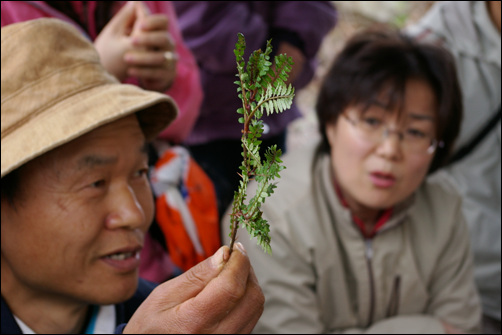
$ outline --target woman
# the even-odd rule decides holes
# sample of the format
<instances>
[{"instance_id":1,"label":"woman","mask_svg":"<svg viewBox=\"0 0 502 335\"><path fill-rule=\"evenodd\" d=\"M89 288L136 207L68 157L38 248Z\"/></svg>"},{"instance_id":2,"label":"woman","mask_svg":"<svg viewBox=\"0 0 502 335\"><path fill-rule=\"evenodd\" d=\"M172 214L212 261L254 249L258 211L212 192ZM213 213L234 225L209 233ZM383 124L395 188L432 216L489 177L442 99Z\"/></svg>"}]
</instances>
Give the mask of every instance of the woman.
<instances>
[{"instance_id":1,"label":"woman","mask_svg":"<svg viewBox=\"0 0 502 335\"><path fill-rule=\"evenodd\" d=\"M479 299L473 282L468 234L460 209L461 202L457 195L426 180L426 176L440 167L449 154L460 127L462 108L460 92L451 57L438 47L419 44L397 34L382 32L364 32L353 37L339 55L322 85L317 104L317 110L322 140L317 149L288 154L284 159L285 169L274 195L263 205L264 216L270 222L272 255L267 255L252 241L242 238L266 297L265 310L254 331L259 333L396 332L435 332L479 331L480 311Z\"/></svg>"}]
</instances>

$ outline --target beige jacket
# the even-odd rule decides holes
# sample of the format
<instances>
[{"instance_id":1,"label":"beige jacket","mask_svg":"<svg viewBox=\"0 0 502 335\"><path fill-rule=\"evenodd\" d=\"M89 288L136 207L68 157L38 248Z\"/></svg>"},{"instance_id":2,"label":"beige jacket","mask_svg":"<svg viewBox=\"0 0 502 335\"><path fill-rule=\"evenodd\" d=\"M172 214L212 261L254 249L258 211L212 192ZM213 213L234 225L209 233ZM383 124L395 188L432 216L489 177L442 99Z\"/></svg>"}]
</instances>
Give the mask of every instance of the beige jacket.
<instances>
[{"instance_id":1,"label":"beige jacket","mask_svg":"<svg viewBox=\"0 0 502 335\"><path fill-rule=\"evenodd\" d=\"M265 310L255 329L254 333L372 333L443 333L441 319L464 331L479 331L481 309L478 295L474 285L468 233L460 208L460 198L432 184L423 185L414 196L395 208L393 216L372 240L365 240L351 218L350 212L342 206L334 190L329 156L313 154L312 149L287 156L284 161L287 169L283 171L275 193L267 199L262 209L271 227L272 255L265 254L242 228L238 238L245 246L266 298ZM224 221L222 230L227 240L229 221ZM312 169L313 157L317 159ZM255 189L252 183L250 193Z\"/></svg>"}]
</instances>

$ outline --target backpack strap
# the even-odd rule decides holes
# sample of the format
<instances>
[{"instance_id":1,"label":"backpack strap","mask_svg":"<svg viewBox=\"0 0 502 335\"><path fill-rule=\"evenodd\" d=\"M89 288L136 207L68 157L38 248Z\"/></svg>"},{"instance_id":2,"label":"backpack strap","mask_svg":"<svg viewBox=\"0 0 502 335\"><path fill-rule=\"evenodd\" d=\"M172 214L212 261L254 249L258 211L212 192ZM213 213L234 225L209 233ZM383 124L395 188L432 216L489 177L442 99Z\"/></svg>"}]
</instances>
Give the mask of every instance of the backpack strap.
<instances>
[{"instance_id":1,"label":"backpack strap","mask_svg":"<svg viewBox=\"0 0 502 335\"><path fill-rule=\"evenodd\" d=\"M499 104L498 111L494 113L486 123L471 141L460 148L448 161L448 166L462 159L466 156L470 154L473 150L490 132L501 119L501 108Z\"/></svg>"}]
</instances>

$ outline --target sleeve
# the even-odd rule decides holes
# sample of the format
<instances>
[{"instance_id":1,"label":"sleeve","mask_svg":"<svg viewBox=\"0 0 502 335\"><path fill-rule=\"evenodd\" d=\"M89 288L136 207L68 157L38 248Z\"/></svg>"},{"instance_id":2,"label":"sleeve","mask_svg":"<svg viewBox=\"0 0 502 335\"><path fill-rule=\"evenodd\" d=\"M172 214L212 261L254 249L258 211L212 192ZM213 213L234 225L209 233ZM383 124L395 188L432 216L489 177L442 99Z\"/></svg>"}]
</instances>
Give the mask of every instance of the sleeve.
<instances>
[{"instance_id":1,"label":"sleeve","mask_svg":"<svg viewBox=\"0 0 502 335\"><path fill-rule=\"evenodd\" d=\"M172 124L161 133L158 137L173 143L179 143L183 142L193 128L199 114L203 96L198 66L194 56L183 39L176 14L172 2L156 1L145 2L150 9L152 13L161 13L166 14L169 20L169 30L176 44L176 50L178 57L176 78L171 86L165 93L172 97L175 101L179 109L179 114Z\"/></svg>"},{"instance_id":2,"label":"sleeve","mask_svg":"<svg viewBox=\"0 0 502 335\"><path fill-rule=\"evenodd\" d=\"M174 4L178 15L185 40L201 65L208 71L219 73L235 74L235 58L234 51L238 31L246 37L246 51L245 58L247 59L252 51L263 47L268 34L269 25L261 14L253 11L251 7L246 2L232 1L176 1Z\"/></svg>"},{"instance_id":3,"label":"sleeve","mask_svg":"<svg viewBox=\"0 0 502 335\"><path fill-rule=\"evenodd\" d=\"M13 23L22 22L38 18L50 16L33 6L22 1L1 1L1 25L2 27Z\"/></svg>"},{"instance_id":4,"label":"sleeve","mask_svg":"<svg viewBox=\"0 0 502 335\"><path fill-rule=\"evenodd\" d=\"M276 45L284 41L296 47L304 54L305 58L302 68L294 82L296 88L300 89L307 85L313 77L317 66L317 61L316 56L321 46L323 39L336 24L337 20L337 14L335 6L330 1L275 1L273 7L273 18L269 32L269 36L274 44L274 50L277 50Z\"/></svg>"},{"instance_id":5,"label":"sleeve","mask_svg":"<svg viewBox=\"0 0 502 335\"><path fill-rule=\"evenodd\" d=\"M430 280L430 286L429 290L431 298L426 314L432 315L456 328L466 332L478 332L482 329L480 328L481 314L481 306L479 296L475 285L473 271L473 261L470 246L470 240L468 228L461 210L461 202L460 199L454 209L456 214L452 216L452 222L446 223L451 228L447 233L449 237L444 238L445 242L440 252L440 256L435 265L434 271Z\"/></svg>"},{"instance_id":6,"label":"sleeve","mask_svg":"<svg viewBox=\"0 0 502 335\"><path fill-rule=\"evenodd\" d=\"M266 40L272 38L275 43L279 40L285 40L297 47L305 54L310 65L305 68L301 83L306 84L311 78L314 72L314 59L325 35L336 25L336 9L329 1L286 1L268 2L266 10L259 9L249 2L228 2L176 1L175 5L185 40L194 53L199 62L209 71L219 73L235 73L235 58L233 52L237 38L237 32L242 33L246 39L246 52L244 56L247 59L252 51L265 47Z\"/></svg>"},{"instance_id":7,"label":"sleeve","mask_svg":"<svg viewBox=\"0 0 502 335\"><path fill-rule=\"evenodd\" d=\"M337 14L335 6L330 1L278 1L273 3L275 4L273 21L271 25L273 29L279 29L288 31L296 34L303 45L303 52L310 61L315 57L319 49L324 38L336 24L337 20Z\"/></svg>"}]
</instances>

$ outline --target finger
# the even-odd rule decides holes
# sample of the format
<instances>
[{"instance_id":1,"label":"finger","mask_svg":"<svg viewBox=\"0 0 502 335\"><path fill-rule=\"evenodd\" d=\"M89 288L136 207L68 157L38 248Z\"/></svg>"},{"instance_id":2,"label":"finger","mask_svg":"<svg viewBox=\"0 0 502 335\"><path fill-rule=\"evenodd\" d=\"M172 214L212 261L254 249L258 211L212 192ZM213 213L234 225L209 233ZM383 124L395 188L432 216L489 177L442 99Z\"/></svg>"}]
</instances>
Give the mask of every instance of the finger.
<instances>
[{"instance_id":1,"label":"finger","mask_svg":"<svg viewBox=\"0 0 502 335\"><path fill-rule=\"evenodd\" d=\"M171 64L166 64L168 61L165 56L165 52L160 51L144 50L131 50L124 54L124 61L128 66L133 67L167 67ZM170 62L176 61L174 56Z\"/></svg>"},{"instance_id":2,"label":"finger","mask_svg":"<svg viewBox=\"0 0 502 335\"><path fill-rule=\"evenodd\" d=\"M179 308L179 313L189 316L193 319L193 322L196 329L200 329L204 332L213 332L220 323L231 312L244 296L247 289L248 277L250 273L250 263L246 253L234 246L234 250L230 258L219 275L208 283L208 285L196 296L192 299L188 301Z\"/></svg>"},{"instance_id":3,"label":"finger","mask_svg":"<svg viewBox=\"0 0 502 335\"><path fill-rule=\"evenodd\" d=\"M143 50L145 51L129 51L124 56L124 62L128 67L128 75L133 76L157 78L161 78L169 73L173 73L176 71L178 56L175 52L165 52L149 51Z\"/></svg>"},{"instance_id":4,"label":"finger","mask_svg":"<svg viewBox=\"0 0 502 335\"><path fill-rule=\"evenodd\" d=\"M235 308L229 313L224 322L221 322L216 329L216 333L232 333L247 334L252 331L262 314L264 308L265 298L259 284L253 268L251 268L248 280L246 292L244 296ZM249 320L246 323L245 320Z\"/></svg>"},{"instance_id":5,"label":"finger","mask_svg":"<svg viewBox=\"0 0 502 335\"><path fill-rule=\"evenodd\" d=\"M145 20L146 20L150 13L150 12L147 6L141 1L134 1L133 3L134 15L134 20L133 25L131 31L131 35L134 36L140 35L142 30L141 26Z\"/></svg>"},{"instance_id":6,"label":"finger","mask_svg":"<svg viewBox=\"0 0 502 335\"><path fill-rule=\"evenodd\" d=\"M134 2L129 1L116 13L105 27L105 29L107 28L120 31L125 31L131 28L133 24L135 19L135 14L134 16L135 11Z\"/></svg>"},{"instance_id":7,"label":"finger","mask_svg":"<svg viewBox=\"0 0 502 335\"><path fill-rule=\"evenodd\" d=\"M138 19L142 20L148 17L150 14L151 13L148 7L141 1L134 1L134 7L137 20Z\"/></svg>"},{"instance_id":8,"label":"finger","mask_svg":"<svg viewBox=\"0 0 502 335\"><path fill-rule=\"evenodd\" d=\"M217 277L224 267L225 262L229 259L230 255L229 250L227 246L223 246L212 256L180 275L160 285L156 289L158 292L157 296L165 298L163 301L163 308L167 309L180 304L194 297L202 291L208 284L212 280Z\"/></svg>"},{"instance_id":9,"label":"finger","mask_svg":"<svg viewBox=\"0 0 502 335\"><path fill-rule=\"evenodd\" d=\"M166 51L175 49L175 44L174 40L170 34L165 31L152 31L150 32L137 34L133 37L132 42L134 46Z\"/></svg>"},{"instance_id":10,"label":"finger","mask_svg":"<svg viewBox=\"0 0 502 335\"><path fill-rule=\"evenodd\" d=\"M143 31L168 31L168 23L169 21L167 16L163 14L154 14L149 16L141 23L141 27Z\"/></svg>"}]
</instances>

